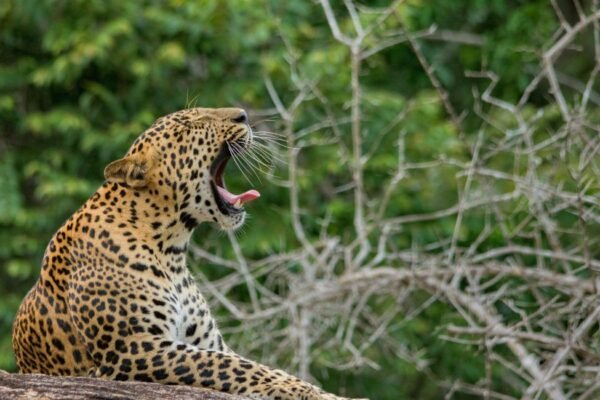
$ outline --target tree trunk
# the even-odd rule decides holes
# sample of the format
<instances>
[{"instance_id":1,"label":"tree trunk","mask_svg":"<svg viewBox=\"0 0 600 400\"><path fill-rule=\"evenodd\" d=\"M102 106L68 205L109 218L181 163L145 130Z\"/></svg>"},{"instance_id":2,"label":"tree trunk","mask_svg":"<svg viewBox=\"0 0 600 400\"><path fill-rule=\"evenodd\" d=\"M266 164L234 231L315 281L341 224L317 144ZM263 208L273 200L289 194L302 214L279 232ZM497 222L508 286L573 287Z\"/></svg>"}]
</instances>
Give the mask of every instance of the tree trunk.
<instances>
[{"instance_id":1,"label":"tree trunk","mask_svg":"<svg viewBox=\"0 0 600 400\"><path fill-rule=\"evenodd\" d=\"M5 400L19 399L62 400L79 400L90 399L99 400L103 399L112 400L143 400L147 399L154 400L184 399L197 400L238 400L246 398L205 389L183 386L175 386L153 383L108 381L94 378L74 377L61 377L36 374L11 374L0 370L0 399Z\"/></svg>"}]
</instances>

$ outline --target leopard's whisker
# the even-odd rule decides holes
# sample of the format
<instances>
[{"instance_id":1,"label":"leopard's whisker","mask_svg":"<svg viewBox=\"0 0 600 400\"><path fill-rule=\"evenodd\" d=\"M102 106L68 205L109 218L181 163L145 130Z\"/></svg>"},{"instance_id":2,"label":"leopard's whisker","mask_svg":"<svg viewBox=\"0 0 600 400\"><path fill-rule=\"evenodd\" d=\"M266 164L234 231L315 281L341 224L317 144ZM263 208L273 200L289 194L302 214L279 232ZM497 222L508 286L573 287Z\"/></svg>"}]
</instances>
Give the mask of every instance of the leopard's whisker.
<instances>
[{"instance_id":1,"label":"leopard's whisker","mask_svg":"<svg viewBox=\"0 0 600 400\"><path fill-rule=\"evenodd\" d=\"M282 138L286 138L286 134L280 132L276 132L264 130L260 130L257 132L268 134L275 136L282 137Z\"/></svg>"},{"instance_id":2,"label":"leopard's whisker","mask_svg":"<svg viewBox=\"0 0 600 400\"><path fill-rule=\"evenodd\" d=\"M190 99L186 99L186 107L184 108L192 108L196 107L198 99L199 99L200 95L200 93L197 94ZM189 96L189 92L188 95L186 96Z\"/></svg>"},{"instance_id":3,"label":"leopard's whisker","mask_svg":"<svg viewBox=\"0 0 600 400\"><path fill-rule=\"evenodd\" d=\"M256 171L257 169L262 170L252 163L252 161L247 157L246 152L243 147L237 143L228 143L232 157L238 166L239 167L245 166L247 171L251 173L257 177L260 182L260 178ZM231 149L233 146L233 152Z\"/></svg>"},{"instance_id":4,"label":"leopard's whisker","mask_svg":"<svg viewBox=\"0 0 600 400\"><path fill-rule=\"evenodd\" d=\"M274 136L267 133L262 132L258 131L259 132L253 132L255 138L259 138L263 140L268 141L284 144L287 144L287 138L280 136Z\"/></svg>"},{"instance_id":5,"label":"leopard's whisker","mask_svg":"<svg viewBox=\"0 0 600 400\"><path fill-rule=\"evenodd\" d=\"M252 182L248 177L245 172L243 167L240 164L236 156L234 156L234 151L232 151L231 147L231 143L227 142L226 143L230 151L230 154L232 154L232 157L231 157L238 168L248 183L252 184Z\"/></svg>"},{"instance_id":6,"label":"leopard's whisker","mask_svg":"<svg viewBox=\"0 0 600 400\"><path fill-rule=\"evenodd\" d=\"M273 165L273 161L275 158L275 161L281 161L274 156L264 150L257 147L248 150L249 156L253 157L256 161L265 166L270 167Z\"/></svg>"},{"instance_id":7,"label":"leopard's whisker","mask_svg":"<svg viewBox=\"0 0 600 400\"><path fill-rule=\"evenodd\" d=\"M272 147L265 145L261 143L253 143L256 145L252 147L251 148L252 151L259 152L265 156L269 159L274 159L278 162L282 164L286 164L286 161L280 157L277 153L277 150L272 148Z\"/></svg>"},{"instance_id":8,"label":"leopard's whisker","mask_svg":"<svg viewBox=\"0 0 600 400\"><path fill-rule=\"evenodd\" d=\"M291 148L287 144L275 142L276 141L266 140L262 138L258 138L258 139L253 140L253 144L256 144L257 146L266 147L275 150L275 149L280 150L286 150Z\"/></svg>"},{"instance_id":9,"label":"leopard's whisker","mask_svg":"<svg viewBox=\"0 0 600 400\"><path fill-rule=\"evenodd\" d=\"M248 170L251 170L254 175L261 181L261 179L258 173L258 172L265 173L265 168L267 168L267 166L260 165L257 165L255 161L245 156L240 156L239 161L245 165L247 166Z\"/></svg>"},{"instance_id":10,"label":"leopard's whisker","mask_svg":"<svg viewBox=\"0 0 600 400\"><path fill-rule=\"evenodd\" d=\"M286 140L287 140L287 135L282 134L277 132L273 132L262 130L256 130L252 132L262 136L266 136L279 139Z\"/></svg>"},{"instance_id":11,"label":"leopard's whisker","mask_svg":"<svg viewBox=\"0 0 600 400\"><path fill-rule=\"evenodd\" d=\"M266 167L268 170L273 164L273 159L280 161L277 157L265 150L259 147L253 146L246 151L244 155L251 158L255 161L260 165ZM261 171L265 171L261 169Z\"/></svg>"}]
</instances>

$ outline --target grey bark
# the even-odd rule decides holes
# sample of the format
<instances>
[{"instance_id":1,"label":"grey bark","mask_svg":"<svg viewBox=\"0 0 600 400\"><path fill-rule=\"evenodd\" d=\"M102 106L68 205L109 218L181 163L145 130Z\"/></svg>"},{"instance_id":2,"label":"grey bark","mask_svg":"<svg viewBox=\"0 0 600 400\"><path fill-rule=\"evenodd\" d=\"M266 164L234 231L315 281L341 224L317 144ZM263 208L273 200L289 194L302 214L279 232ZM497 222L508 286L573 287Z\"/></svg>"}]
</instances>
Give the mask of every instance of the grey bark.
<instances>
[{"instance_id":1,"label":"grey bark","mask_svg":"<svg viewBox=\"0 0 600 400\"><path fill-rule=\"evenodd\" d=\"M154 383L108 381L94 378L74 377L60 377L37 374L11 374L0 370L0 400L22 400L26 399L53 400L81 400L85 399L98 400L161 400L178 399L201 400L239 400L245 398L205 389L183 386L171 386Z\"/></svg>"}]
</instances>

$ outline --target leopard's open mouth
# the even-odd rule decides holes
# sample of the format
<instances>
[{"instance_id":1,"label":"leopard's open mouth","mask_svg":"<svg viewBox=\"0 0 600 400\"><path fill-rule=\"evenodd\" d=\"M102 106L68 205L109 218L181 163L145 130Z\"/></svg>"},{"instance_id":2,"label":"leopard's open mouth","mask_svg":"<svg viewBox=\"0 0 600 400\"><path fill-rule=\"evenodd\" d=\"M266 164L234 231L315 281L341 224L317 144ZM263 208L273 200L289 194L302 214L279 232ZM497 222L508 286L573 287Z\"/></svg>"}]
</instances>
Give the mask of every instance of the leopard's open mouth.
<instances>
[{"instance_id":1,"label":"leopard's open mouth","mask_svg":"<svg viewBox=\"0 0 600 400\"><path fill-rule=\"evenodd\" d=\"M257 190L249 190L241 194L234 194L228 191L225 184L224 176L225 168L228 162L232 157L229 146L225 142L212 164L210 169L211 177L211 187L218 209L225 215L231 215L244 212L243 205L261 196Z\"/></svg>"}]
</instances>

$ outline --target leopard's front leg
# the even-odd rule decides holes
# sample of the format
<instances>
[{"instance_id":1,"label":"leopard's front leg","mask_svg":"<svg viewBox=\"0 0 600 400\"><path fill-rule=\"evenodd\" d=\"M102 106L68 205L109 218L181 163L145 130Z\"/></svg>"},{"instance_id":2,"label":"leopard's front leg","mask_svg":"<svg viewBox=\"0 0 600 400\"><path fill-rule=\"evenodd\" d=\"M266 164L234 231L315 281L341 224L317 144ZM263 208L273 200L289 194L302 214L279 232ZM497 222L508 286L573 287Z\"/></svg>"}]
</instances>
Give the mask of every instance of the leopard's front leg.
<instances>
[{"instance_id":1,"label":"leopard's front leg","mask_svg":"<svg viewBox=\"0 0 600 400\"><path fill-rule=\"evenodd\" d=\"M284 372L245 359L237 355L210 350L202 350L190 344L168 340L155 336L133 335L119 345L121 349L141 348L145 350L135 355L127 354L120 355L113 351L97 351L93 353L93 358L98 361L97 377L118 380L130 380L189 385L211 389L259 400L340 400L341 398L325 393L316 387Z\"/></svg>"},{"instance_id":2,"label":"leopard's front leg","mask_svg":"<svg viewBox=\"0 0 600 400\"><path fill-rule=\"evenodd\" d=\"M75 273L70 288L70 312L81 339L85 344L96 367L96 376L107 379L122 380L132 380L197 386L263 400L340 400L316 387L284 372L246 359L232 352L224 345L224 351L202 348L174 337L169 314L169 296L160 297L161 291L151 286L145 287L144 280L138 280L135 289L126 282L116 283L106 281L109 290L102 294L86 285L85 278L78 282L79 275ZM79 303L76 299L82 296L94 298L93 309L86 304ZM206 336L210 344L212 330L206 330ZM129 299L120 302L114 299Z\"/></svg>"}]
</instances>

